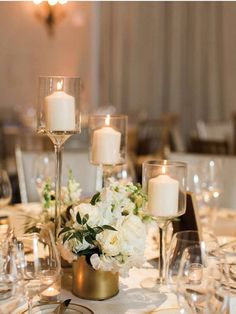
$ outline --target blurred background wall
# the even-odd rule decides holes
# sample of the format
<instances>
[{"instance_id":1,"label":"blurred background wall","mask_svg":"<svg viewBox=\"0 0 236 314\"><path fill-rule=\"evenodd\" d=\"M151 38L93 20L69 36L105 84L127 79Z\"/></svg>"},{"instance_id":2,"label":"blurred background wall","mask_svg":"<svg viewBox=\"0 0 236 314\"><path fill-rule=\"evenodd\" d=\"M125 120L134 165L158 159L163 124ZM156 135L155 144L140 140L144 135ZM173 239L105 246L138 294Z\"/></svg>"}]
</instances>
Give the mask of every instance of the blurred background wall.
<instances>
[{"instance_id":1,"label":"blurred background wall","mask_svg":"<svg viewBox=\"0 0 236 314\"><path fill-rule=\"evenodd\" d=\"M163 112L175 112L181 116L181 131L186 139L197 119L204 119L208 121L229 119L236 106L236 43L235 39L236 27L236 3L232 2L82 2L69 2L64 5L65 17L56 25L54 36L49 36L44 25L35 16L38 6L31 2L10 2L0 2L0 88L1 92L0 103L1 117L12 117L15 113L25 114L36 105L37 77L41 75L80 75L83 79L81 99L82 111L86 113L92 112L100 106L112 105L120 112L127 112L130 116L130 120L146 117L158 118Z\"/></svg>"}]
</instances>

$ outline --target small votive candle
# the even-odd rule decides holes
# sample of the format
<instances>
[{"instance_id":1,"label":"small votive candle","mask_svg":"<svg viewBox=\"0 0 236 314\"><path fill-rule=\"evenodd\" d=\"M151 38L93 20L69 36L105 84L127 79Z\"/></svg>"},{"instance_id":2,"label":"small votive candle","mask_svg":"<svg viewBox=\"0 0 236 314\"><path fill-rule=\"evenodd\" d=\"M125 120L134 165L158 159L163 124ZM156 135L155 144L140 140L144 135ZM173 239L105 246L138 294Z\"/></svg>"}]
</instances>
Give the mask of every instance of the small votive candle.
<instances>
[{"instance_id":1,"label":"small votive candle","mask_svg":"<svg viewBox=\"0 0 236 314\"><path fill-rule=\"evenodd\" d=\"M41 293L41 301L46 302L54 302L59 300L61 289L61 279L58 279L55 283L50 286L45 290Z\"/></svg>"},{"instance_id":2,"label":"small votive candle","mask_svg":"<svg viewBox=\"0 0 236 314\"><path fill-rule=\"evenodd\" d=\"M203 265L198 263L193 263L190 267L188 276L189 280L190 283L193 284L200 284L202 280L203 272Z\"/></svg>"}]
</instances>

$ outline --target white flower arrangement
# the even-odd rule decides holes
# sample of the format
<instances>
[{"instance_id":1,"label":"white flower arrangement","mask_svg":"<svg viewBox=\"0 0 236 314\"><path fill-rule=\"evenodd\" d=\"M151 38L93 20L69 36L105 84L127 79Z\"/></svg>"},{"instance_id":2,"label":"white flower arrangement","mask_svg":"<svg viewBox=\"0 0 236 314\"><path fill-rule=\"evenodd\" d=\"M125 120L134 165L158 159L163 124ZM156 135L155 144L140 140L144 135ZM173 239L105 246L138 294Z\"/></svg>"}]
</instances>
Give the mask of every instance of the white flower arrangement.
<instances>
[{"instance_id":1,"label":"white flower arrangement","mask_svg":"<svg viewBox=\"0 0 236 314\"><path fill-rule=\"evenodd\" d=\"M94 195L89 203L82 203L72 206L69 211L64 217L64 226L59 234L60 243L59 247L62 257L69 262L71 262L80 256L85 255L90 258L90 262L93 268L102 270L115 272L119 271L121 275L126 275L129 269L134 266L139 267L144 263L144 252L146 240L146 229L145 222L150 219L143 211L144 205L147 199L146 195L142 192L140 185L128 184L110 181L109 186L102 189L102 191Z\"/></svg>"},{"instance_id":2,"label":"white flower arrangement","mask_svg":"<svg viewBox=\"0 0 236 314\"><path fill-rule=\"evenodd\" d=\"M36 224L39 223L48 225L52 229L54 228L55 212L55 193L51 179L52 178L48 178L44 183L42 188L40 197L42 201L42 210L40 214L37 218L29 216L27 218L25 229L26 232L37 231ZM68 208L74 204L78 204L80 202L80 198L82 190L81 191L80 185L74 178L70 169L68 173L68 178L66 186L62 186L61 191L61 212L62 216L64 216Z\"/></svg>"}]
</instances>

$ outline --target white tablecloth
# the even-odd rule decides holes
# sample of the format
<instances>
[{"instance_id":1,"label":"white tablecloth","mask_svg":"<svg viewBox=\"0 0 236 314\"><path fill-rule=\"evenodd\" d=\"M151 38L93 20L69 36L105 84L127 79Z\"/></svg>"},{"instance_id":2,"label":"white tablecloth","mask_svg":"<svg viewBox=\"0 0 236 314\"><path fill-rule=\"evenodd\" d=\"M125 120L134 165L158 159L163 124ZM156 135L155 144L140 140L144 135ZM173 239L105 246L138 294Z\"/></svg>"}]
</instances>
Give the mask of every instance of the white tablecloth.
<instances>
[{"instance_id":1,"label":"white tablecloth","mask_svg":"<svg viewBox=\"0 0 236 314\"><path fill-rule=\"evenodd\" d=\"M63 300L71 298L73 303L82 304L92 309L95 314L149 314L155 309L171 309L167 312L170 314L175 314L176 312L177 301L175 295L149 291L141 288L140 283L144 278L157 276L156 264L152 265L148 263L141 269L132 269L128 277L124 279L120 279L120 291L118 295L108 300L102 301L91 301L79 299L71 293L68 283L65 288L62 289L61 298ZM23 210L23 206L8 207L10 208L0 211L0 215L8 214L12 225L15 229L16 234L23 232L23 225L25 221L25 216L34 211L36 214L38 210L38 206L34 204L33 207L28 206ZM231 211L224 210L224 211L219 212L219 218L215 224L216 233L221 236L236 236L236 214ZM236 314L236 301L234 297L232 297L230 314ZM8 312L6 306L2 312L4 314L13 313L12 310ZM17 309L14 313L15 314L21 313L22 307Z\"/></svg>"}]
</instances>

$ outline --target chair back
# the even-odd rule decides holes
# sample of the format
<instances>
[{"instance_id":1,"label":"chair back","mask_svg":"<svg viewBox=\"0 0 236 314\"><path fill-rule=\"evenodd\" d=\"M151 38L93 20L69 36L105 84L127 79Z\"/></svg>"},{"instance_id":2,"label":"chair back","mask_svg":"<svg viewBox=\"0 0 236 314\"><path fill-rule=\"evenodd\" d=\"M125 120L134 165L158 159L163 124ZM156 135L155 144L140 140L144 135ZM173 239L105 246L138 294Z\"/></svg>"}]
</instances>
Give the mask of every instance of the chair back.
<instances>
[{"instance_id":1,"label":"chair back","mask_svg":"<svg viewBox=\"0 0 236 314\"><path fill-rule=\"evenodd\" d=\"M82 150L63 151L62 172L62 184L66 182L69 169L72 170L73 177L79 182L82 189L82 196L88 196L94 194L96 190L96 186L97 168L89 163L88 156L88 150L84 149ZM54 154L52 151L41 152L29 151L24 151L17 147L16 152L17 171L19 180L21 199L23 203L39 201L39 197L36 186L35 175L35 166L36 166L35 162L39 156L48 156L49 159L55 161ZM54 164L53 166L52 173L54 173Z\"/></svg>"}]
</instances>

